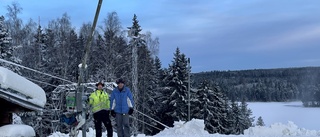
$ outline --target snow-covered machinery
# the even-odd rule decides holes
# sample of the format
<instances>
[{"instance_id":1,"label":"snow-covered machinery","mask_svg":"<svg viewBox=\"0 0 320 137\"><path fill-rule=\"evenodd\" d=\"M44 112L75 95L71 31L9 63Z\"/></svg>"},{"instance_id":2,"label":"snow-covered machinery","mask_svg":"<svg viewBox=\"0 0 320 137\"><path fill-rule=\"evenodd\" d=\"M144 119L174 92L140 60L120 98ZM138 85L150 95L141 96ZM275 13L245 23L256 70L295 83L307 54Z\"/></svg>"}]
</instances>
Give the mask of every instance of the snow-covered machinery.
<instances>
[{"instance_id":1,"label":"snow-covered machinery","mask_svg":"<svg viewBox=\"0 0 320 137\"><path fill-rule=\"evenodd\" d=\"M84 124L88 121L92 121L90 119L84 120L82 117L82 112L77 110L76 101L76 93L75 93L78 88L77 84L67 84L65 85L59 85L56 89L52 91L52 94L48 101L51 106L53 117L51 118L53 126L54 126L53 129L59 129L60 126L61 128L61 124L63 124L70 128L69 133L70 131L70 135L77 134L76 131ZM82 98L85 102L81 104L83 104L84 111L88 114L87 118L89 117L90 109L87 105L89 96L96 88L95 83L83 83L85 90L84 94ZM110 94L113 89L117 86L116 83L112 82L104 82L105 85L104 90ZM60 117L55 117L58 116Z\"/></svg>"},{"instance_id":2,"label":"snow-covered machinery","mask_svg":"<svg viewBox=\"0 0 320 137\"><path fill-rule=\"evenodd\" d=\"M40 87L32 82L21 76L3 67L0 67L0 102L1 106L0 113L0 132L1 136L35 136L35 133L32 127L25 125L12 125L12 113L22 112L37 111L42 111L46 103L46 96L44 90ZM11 129L12 133L7 131ZM5 130L5 132L1 131Z\"/></svg>"}]
</instances>

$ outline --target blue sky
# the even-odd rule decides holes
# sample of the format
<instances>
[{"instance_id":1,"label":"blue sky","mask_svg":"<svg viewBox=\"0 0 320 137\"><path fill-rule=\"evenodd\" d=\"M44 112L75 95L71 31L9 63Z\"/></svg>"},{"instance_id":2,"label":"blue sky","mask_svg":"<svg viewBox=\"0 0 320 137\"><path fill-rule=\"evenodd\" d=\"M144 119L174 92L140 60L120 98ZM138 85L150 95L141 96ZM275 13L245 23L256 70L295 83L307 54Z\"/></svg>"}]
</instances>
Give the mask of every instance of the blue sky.
<instances>
[{"instance_id":1,"label":"blue sky","mask_svg":"<svg viewBox=\"0 0 320 137\"><path fill-rule=\"evenodd\" d=\"M319 9L320 1L316 0L104 0L101 11L99 21L100 25L109 12L116 11L124 28L132 25L132 20L133 14L136 14L143 31L151 31L154 36L159 37L160 43L160 51L159 56L164 67L168 67L172 60L174 51L177 47L191 59L192 72L196 72L218 70L234 70L295 67L320 66L320 7ZM46 26L48 21L61 17L66 12L71 17L72 25L78 28L83 22L92 22L97 4L98 0L17 0L23 10L20 16L25 22L29 19L37 20L40 15L42 25ZM0 14L5 16L6 10L6 5L11 4L13 0L0 0Z\"/></svg>"}]
</instances>

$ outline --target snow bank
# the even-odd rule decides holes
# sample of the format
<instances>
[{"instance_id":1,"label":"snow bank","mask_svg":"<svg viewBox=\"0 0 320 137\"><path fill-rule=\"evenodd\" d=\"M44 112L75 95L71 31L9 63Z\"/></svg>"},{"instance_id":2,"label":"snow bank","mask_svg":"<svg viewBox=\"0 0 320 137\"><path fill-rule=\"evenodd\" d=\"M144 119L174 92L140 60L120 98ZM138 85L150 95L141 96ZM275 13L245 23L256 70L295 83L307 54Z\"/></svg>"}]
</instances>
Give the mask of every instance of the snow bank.
<instances>
[{"instance_id":1,"label":"snow bank","mask_svg":"<svg viewBox=\"0 0 320 137\"><path fill-rule=\"evenodd\" d=\"M320 131L310 130L300 128L292 122L288 122L288 124L284 124L278 123L273 124L269 127L262 127L258 126L256 127L252 127L244 131L244 135L228 135L214 134L210 134L206 131L204 129L204 120L194 119L193 119L189 122L182 122L184 121L175 122L173 128L166 129L162 131L156 135L153 136L156 137L320 137ZM61 133L57 132L48 137L70 137L66 134ZM90 128L86 135L88 136L86 137L95 137L95 132L94 130ZM81 130L78 136L78 137L82 137ZM138 135L138 137L145 137L145 135ZM106 136L106 132L104 132L102 136ZM114 137L118 137L116 133L114 133Z\"/></svg>"},{"instance_id":2,"label":"snow bank","mask_svg":"<svg viewBox=\"0 0 320 137\"><path fill-rule=\"evenodd\" d=\"M209 135L209 133L208 132L204 130L205 125L204 124L204 120L197 119L193 119L189 122L186 122L186 123L182 121L176 122L174 122L174 127L169 129L166 129L162 131L156 135L155 136L155 137L168 136L173 136L171 135L178 136L195 135L195 136L202 135Z\"/></svg>"},{"instance_id":3,"label":"snow bank","mask_svg":"<svg viewBox=\"0 0 320 137\"><path fill-rule=\"evenodd\" d=\"M0 136L3 137L33 137L35 136L35 132L33 128L27 125L17 124L10 124L12 125L7 125L0 127Z\"/></svg>"},{"instance_id":4,"label":"snow bank","mask_svg":"<svg viewBox=\"0 0 320 137\"><path fill-rule=\"evenodd\" d=\"M309 130L302 128L297 128L299 127L292 122L290 120L287 124L277 123L273 124L269 127L262 127L258 126L256 127L252 127L244 131L244 135L255 136L301 136L305 137L310 136L320 136L320 131L313 130Z\"/></svg>"},{"instance_id":5,"label":"snow bank","mask_svg":"<svg viewBox=\"0 0 320 137\"><path fill-rule=\"evenodd\" d=\"M70 137L68 136L70 135L66 134L60 132L56 132L47 137ZM90 127L88 132L86 132L86 137L95 137L95 130L91 128ZM102 133L102 137L106 137L107 136L107 132L106 131ZM77 137L82 137L82 131L80 130ZM113 137L119 137L116 135L118 134L114 132L113 135ZM141 134L136 137L146 137L145 135L141 135Z\"/></svg>"},{"instance_id":6,"label":"snow bank","mask_svg":"<svg viewBox=\"0 0 320 137\"><path fill-rule=\"evenodd\" d=\"M0 92L4 92L2 93L6 94L1 97L5 97L9 95L16 98L16 100L10 100L10 98L8 97L4 99L9 99L9 101L23 100L21 101L25 103L19 104L21 105L25 107L29 107L29 109L37 109L34 107L30 108L30 106L24 106L26 103L30 103L39 107L43 108L46 102L46 96L44 90L40 87L32 82L21 76L5 68L1 67L0 68L0 86L2 90ZM18 102L14 102L18 104L20 103Z\"/></svg>"}]
</instances>

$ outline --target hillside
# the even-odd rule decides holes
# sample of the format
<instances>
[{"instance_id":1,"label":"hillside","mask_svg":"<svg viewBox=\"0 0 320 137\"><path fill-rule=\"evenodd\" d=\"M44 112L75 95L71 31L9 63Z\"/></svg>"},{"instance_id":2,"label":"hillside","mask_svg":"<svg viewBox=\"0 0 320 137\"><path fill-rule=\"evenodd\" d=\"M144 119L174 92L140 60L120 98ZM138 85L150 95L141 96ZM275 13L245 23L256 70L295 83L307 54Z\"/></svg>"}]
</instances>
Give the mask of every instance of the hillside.
<instances>
[{"instance_id":1,"label":"hillside","mask_svg":"<svg viewBox=\"0 0 320 137\"><path fill-rule=\"evenodd\" d=\"M290 68L268 69L241 70L235 71L216 71L196 73L192 74L192 79L193 85L199 85L203 80L207 80L213 86L217 86L221 87L228 97L233 100L240 100L244 98L250 101L281 101L298 100L302 100L305 104L305 106L319 106L320 94L320 67L302 67L300 68Z\"/></svg>"}]
</instances>

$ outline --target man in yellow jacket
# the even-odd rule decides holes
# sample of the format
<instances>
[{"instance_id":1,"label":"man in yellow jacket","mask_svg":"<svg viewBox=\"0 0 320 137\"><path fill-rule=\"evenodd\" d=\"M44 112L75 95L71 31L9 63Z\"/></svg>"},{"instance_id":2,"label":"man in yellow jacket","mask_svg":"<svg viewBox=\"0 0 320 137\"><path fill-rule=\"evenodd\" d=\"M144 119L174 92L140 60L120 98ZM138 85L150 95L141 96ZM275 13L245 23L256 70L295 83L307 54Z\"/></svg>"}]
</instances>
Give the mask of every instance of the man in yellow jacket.
<instances>
[{"instance_id":1,"label":"man in yellow jacket","mask_svg":"<svg viewBox=\"0 0 320 137\"><path fill-rule=\"evenodd\" d=\"M102 123L103 123L107 130L107 135L108 137L112 137L113 135L113 131L109 115L110 105L109 95L103 90L104 84L105 83L99 82L96 84L97 88L93 93L92 92L89 98L89 104L90 104L92 109L95 127L96 133L96 137L101 137L102 135Z\"/></svg>"}]
</instances>

